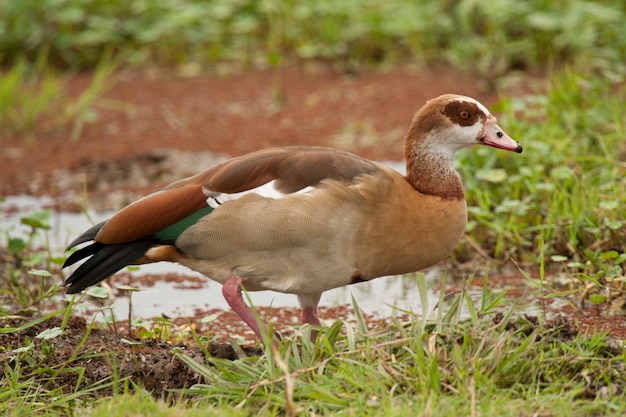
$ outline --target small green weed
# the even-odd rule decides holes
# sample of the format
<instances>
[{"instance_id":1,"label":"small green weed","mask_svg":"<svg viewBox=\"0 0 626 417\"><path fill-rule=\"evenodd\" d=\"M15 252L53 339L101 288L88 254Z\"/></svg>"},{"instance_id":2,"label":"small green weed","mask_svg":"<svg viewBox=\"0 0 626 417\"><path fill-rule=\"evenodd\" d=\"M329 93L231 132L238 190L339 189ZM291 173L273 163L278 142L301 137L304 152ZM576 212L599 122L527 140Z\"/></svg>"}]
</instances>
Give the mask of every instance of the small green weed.
<instances>
[{"instance_id":1,"label":"small green weed","mask_svg":"<svg viewBox=\"0 0 626 417\"><path fill-rule=\"evenodd\" d=\"M5 230L6 244L7 251L4 266L0 271L0 289L2 293L2 304L0 312L8 312L35 307L40 309L41 303L54 297L59 294L61 285L52 272L59 272L63 259L52 254L49 249L47 232L51 227L49 222L52 214L51 210L42 210L20 218L21 230ZM40 242L42 239L44 243L43 247L36 246L35 242Z\"/></svg>"}]
</instances>

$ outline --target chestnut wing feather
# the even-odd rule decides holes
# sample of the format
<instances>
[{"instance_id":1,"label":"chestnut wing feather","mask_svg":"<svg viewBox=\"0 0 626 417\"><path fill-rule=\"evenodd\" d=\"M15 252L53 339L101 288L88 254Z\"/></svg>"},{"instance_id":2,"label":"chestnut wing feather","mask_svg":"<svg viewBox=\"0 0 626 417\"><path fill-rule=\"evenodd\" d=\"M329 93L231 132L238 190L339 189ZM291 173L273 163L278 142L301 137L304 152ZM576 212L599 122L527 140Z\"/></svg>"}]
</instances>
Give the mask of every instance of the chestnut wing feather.
<instances>
[{"instance_id":1,"label":"chestnut wing feather","mask_svg":"<svg viewBox=\"0 0 626 417\"><path fill-rule=\"evenodd\" d=\"M112 216L102 227L95 237L94 241L106 244L114 244L130 242L153 234L167 227L207 206L205 197L200 185L183 187L155 192L125 207Z\"/></svg>"},{"instance_id":2,"label":"chestnut wing feather","mask_svg":"<svg viewBox=\"0 0 626 417\"><path fill-rule=\"evenodd\" d=\"M253 189L271 181L276 181L276 189L283 193L292 193L310 186L315 186L325 179L333 179L347 182L360 175L373 172L378 169L378 165L350 153L322 147L288 147L263 150L232 159L191 177L173 183L161 190L145 197L122 209L106 222L94 240L107 244L125 243L151 235L169 226L207 206L207 193L236 193Z\"/></svg>"}]
</instances>

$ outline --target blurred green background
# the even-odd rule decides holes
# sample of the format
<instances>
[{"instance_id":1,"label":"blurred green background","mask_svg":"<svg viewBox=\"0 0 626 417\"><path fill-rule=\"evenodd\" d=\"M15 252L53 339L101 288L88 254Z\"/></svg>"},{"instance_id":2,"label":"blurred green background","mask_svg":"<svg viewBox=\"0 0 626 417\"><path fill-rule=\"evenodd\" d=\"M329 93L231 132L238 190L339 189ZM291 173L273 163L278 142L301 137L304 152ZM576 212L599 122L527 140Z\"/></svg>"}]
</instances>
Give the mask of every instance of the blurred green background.
<instances>
[{"instance_id":1,"label":"blurred green background","mask_svg":"<svg viewBox=\"0 0 626 417\"><path fill-rule=\"evenodd\" d=\"M592 1L576 0L442 0L320 0L314 1L236 0L1 0L0 5L0 61L5 67L23 58L33 63L44 53L49 62L60 68L90 68L95 66L108 51L128 65L154 64L168 66L197 63L207 70L217 61L230 61L244 67L275 65L295 59L332 61L348 67L370 64L447 62L482 75L493 76L515 69L527 70L550 63L579 61L612 72L624 65L626 48L626 3L621 0Z\"/></svg>"}]
</instances>

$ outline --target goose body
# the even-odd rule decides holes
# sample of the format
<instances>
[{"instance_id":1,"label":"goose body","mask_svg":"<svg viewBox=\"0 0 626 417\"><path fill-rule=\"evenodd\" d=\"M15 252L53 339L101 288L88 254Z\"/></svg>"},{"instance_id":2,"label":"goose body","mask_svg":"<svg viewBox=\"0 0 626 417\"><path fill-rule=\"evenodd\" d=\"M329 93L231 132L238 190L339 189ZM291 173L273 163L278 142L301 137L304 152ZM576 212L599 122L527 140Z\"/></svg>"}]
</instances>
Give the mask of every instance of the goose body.
<instances>
[{"instance_id":1,"label":"goose body","mask_svg":"<svg viewBox=\"0 0 626 417\"><path fill-rule=\"evenodd\" d=\"M176 182L125 207L108 220L91 228L71 243L70 248L91 241L69 256L64 267L87 258L67 279L68 293L76 293L106 278L126 265L162 261L178 262L223 284L223 294L229 304L260 337L261 331L252 311L243 301L241 291L271 290L298 295L302 310L302 322L320 324L315 311L321 295L326 290L383 276L417 271L433 265L445 258L456 246L466 226L467 212L462 184L452 165L455 151L478 143L521 153L522 147L504 133L488 110L473 98L455 95L444 95L430 101L417 113L405 138L406 177L386 166L343 151L320 147L291 147L267 149L234 158L191 177ZM265 196L259 190L269 186L274 189L274 196Z\"/></svg>"}]
</instances>

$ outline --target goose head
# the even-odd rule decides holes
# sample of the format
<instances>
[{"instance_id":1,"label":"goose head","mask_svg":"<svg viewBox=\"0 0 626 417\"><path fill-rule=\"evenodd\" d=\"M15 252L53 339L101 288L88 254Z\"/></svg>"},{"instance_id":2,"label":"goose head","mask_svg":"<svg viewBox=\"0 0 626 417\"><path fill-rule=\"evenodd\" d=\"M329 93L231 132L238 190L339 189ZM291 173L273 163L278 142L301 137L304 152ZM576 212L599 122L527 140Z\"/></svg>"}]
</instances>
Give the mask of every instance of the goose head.
<instances>
[{"instance_id":1,"label":"goose head","mask_svg":"<svg viewBox=\"0 0 626 417\"><path fill-rule=\"evenodd\" d=\"M498 124L497 120L483 104L470 97L452 94L445 94L427 102L417 113L406 137L406 151L408 155L414 154L415 150L433 152L446 157L450 161L457 150L478 144L521 153L523 148L519 143L506 134Z\"/></svg>"}]
</instances>

